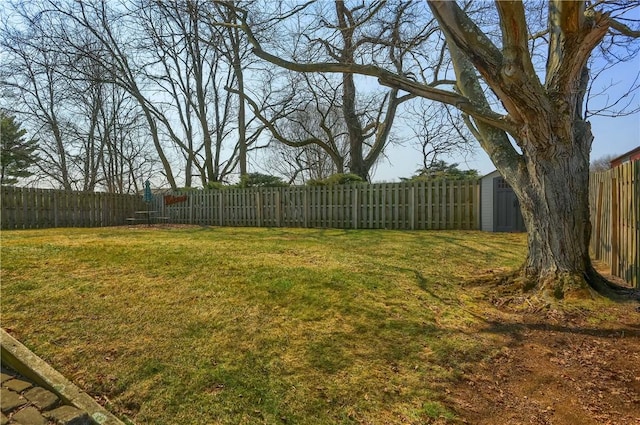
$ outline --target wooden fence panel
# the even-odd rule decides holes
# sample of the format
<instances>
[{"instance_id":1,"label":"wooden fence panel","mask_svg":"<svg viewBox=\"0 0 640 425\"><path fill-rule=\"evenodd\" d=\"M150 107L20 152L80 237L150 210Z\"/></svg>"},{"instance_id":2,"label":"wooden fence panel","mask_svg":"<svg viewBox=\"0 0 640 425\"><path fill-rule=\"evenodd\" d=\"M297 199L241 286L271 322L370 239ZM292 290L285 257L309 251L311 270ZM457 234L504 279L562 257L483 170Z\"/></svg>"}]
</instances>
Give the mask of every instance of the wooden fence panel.
<instances>
[{"instance_id":1,"label":"wooden fence panel","mask_svg":"<svg viewBox=\"0 0 640 425\"><path fill-rule=\"evenodd\" d=\"M132 216L134 211L144 207L141 196L86 192L76 192L57 190L2 186L1 190L0 209L0 228L5 229L28 229L58 227L92 227L122 225L126 223L126 218Z\"/></svg>"},{"instance_id":2,"label":"wooden fence panel","mask_svg":"<svg viewBox=\"0 0 640 425\"><path fill-rule=\"evenodd\" d=\"M426 182L338 185L334 186L231 189L204 191L184 191L170 194L175 197L187 197L185 202L164 206L161 197L157 199L154 209L174 223L186 223L206 225L239 226L343 228L382 229L479 229L479 183L475 181L437 181Z\"/></svg>"},{"instance_id":3,"label":"wooden fence panel","mask_svg":"<svg viewBox=\"0 0 640 425\"><path fill-rule=\"evenodd\" d=\"M386 229L478 229L478 199L479 183L474 181L430 182L367 184L305 187L231 189L204 191L184 191L166 194L174 199L167 204L163 195L157 195L151 205L145 204L140 196L2 187L2 228L87 227L121 225L138 210L153 210L173 223L188 224L234 226L248 226Z\"/></svg>"},{"instance_id":4,"label":"wooden fence panel","mask_svg":"<svg viewBox=\"0 0 640 425\"><path fill-rule=\"evenodd\" d=\"M12 187L2 187L1 212L1 217L3 228L15 228L15 189Z\"/></svg>"},{"instance_id":5,"label":"wooden fence panel","mask_svg":"<svg viewBox=\"0 0 640 425\"><path fill-rule=\"evenodd\" d=\"M612 275L622 278L636 287L640 287L640 254L638 244L640 236L640 166L640 161L626 163L605 172L590 174L590 210L592 226L591 251L593 257L610 265Z\"/></svg>"}]
</instances>

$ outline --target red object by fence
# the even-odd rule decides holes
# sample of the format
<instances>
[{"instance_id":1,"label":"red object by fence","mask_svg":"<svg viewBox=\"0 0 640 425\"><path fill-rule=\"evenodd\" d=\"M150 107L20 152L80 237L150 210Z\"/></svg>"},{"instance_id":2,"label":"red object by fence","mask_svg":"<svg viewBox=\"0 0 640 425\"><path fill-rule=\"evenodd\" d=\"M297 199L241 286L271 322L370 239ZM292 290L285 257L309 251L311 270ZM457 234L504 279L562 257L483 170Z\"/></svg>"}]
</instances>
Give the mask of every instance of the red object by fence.
<instances>
[{"instance_id":1,"label":"red object by fence","mask_svg":"<svg viewBox=\"0 0 640 425\"><path fill-rule=\"evenodd\" d=\"M169 195L165 195L164 198L164 204L166 205L170 205L178 203L186 202L187 200L187 195L177 196Z\"/></svg>"}]
</instances>

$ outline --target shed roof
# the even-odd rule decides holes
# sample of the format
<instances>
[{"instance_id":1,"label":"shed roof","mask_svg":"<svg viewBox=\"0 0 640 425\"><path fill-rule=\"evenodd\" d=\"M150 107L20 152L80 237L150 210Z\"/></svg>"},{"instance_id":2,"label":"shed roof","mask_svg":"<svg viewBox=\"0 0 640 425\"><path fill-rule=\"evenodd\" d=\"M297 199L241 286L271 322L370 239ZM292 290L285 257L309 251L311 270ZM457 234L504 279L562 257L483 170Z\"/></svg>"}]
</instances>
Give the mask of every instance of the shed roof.
<instances>
[{"instance_id":1,"label":"shed roof","mask_svg":"<svg viewBox=\"0 0 640 425\"><path fill-rule=\"evenodd\" d=\"M479 178L482 179L483 179L496 174L496 173L500 174L499 173L497 169L492 171L491 172L484 175Z\"/></svg>"}]
</instances>

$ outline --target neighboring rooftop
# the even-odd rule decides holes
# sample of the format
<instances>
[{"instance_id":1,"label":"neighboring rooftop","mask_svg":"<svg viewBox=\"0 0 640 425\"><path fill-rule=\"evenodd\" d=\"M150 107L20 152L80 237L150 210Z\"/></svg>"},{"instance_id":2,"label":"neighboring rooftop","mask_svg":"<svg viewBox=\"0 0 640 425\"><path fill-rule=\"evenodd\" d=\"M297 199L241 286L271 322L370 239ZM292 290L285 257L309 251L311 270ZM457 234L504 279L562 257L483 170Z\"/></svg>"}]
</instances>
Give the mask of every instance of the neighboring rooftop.
<instances>
[{"instance_id":1,"label":"neighboring rooftop","mask_svg":"<svg viewBox=\"0 0 640 425\"><path fill-rule=\"evenodd\" d=\"M612 168L616 167L624 163L631 161L640 160L640 146L637 147L615 158L610 161L611 167Z\"/></svg>"}]
</instances>

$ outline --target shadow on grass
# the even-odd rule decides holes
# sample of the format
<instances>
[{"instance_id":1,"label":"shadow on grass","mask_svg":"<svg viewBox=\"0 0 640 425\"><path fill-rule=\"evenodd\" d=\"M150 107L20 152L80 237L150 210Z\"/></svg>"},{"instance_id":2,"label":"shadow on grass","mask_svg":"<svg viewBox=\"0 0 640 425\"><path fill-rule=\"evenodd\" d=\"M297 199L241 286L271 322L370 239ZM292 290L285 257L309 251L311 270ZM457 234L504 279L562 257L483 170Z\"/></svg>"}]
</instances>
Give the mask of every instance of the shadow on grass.
<instances>
[{"instance_id":1,"label":"shadow on grass","mask_svg":"<svg viewBox=\"0 0 640 425\"><path fill-rule=\"evenodd\" d=\"M577 326L553 324L542 322L507 322L492 320L464 308L460 302L456 299L443 297L435 292L430 288L428 280L418 270L411 270L415 275L419 288L431 297L452 308L460 308L481 322L486 325L478 331L487 333L509 335L516 341L523 341L525 331L542 331L583 335L601 338L618 338L623 339L640 338L640 330L633 330L628 328L636 328L640 329L640 324L630 324L629 327L623 327L604 329L592 327Z\"/></svg>"},{"instance_id":2,"label":"shadow on grass","mask_svg":"<svg viewBox=\"0 0 640 425\"><path fill-rule=\"evenodd\" d=\"M516 323L506 323L494 321L487 321L488 326L480 330L489 333L511 335L515 340L519 341L524 340L524 333L527 331L540 331L582 335L603 338L630 339L640 338L640 331L632 330L628 328L601 329L579 326L557 325L546 323L536 323L532 322Z\"/></svg>"},{"instance_id":3,"label":"shadow on grass","mask_svg":"<svg viewBox=\"0 0 640 425\"><path fill-rule=\"evenodd\" d=\"M428 232L429 239L435 239L441 241L443 245L453 245L461 248L466 251L471 251L478 254L485 255L488 253L498 253L505 252L510 254L518 251L522 249L523 245L521 240L513 239L506 241L504 235L500 235L499 239L495 241L491 240L496 235L484 234L482 240L470 239L469 233L461 232L459 234L452 232ZM483 250L470 246L470 241L476 243L480 243L488 249Z\"/></svg>"}]
</instances>

